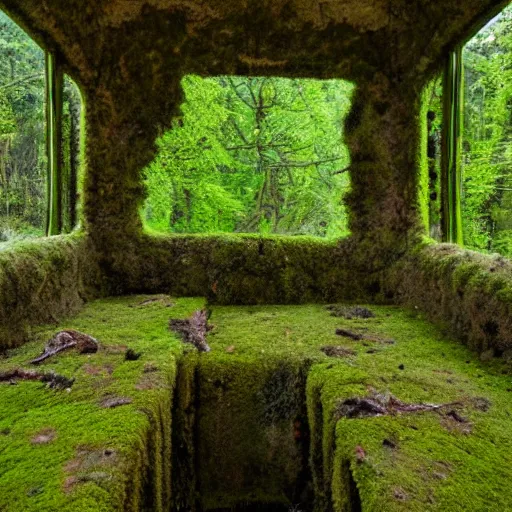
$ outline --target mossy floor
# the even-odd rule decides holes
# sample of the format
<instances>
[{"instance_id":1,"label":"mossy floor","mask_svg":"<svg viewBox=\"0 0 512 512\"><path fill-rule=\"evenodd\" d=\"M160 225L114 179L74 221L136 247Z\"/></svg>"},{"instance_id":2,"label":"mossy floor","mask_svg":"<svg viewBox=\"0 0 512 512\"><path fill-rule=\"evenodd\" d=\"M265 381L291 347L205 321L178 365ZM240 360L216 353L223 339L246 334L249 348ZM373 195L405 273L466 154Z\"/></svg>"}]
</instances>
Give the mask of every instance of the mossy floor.
<instances>
[{"instance_id":1,"label":"mossy floor","mask_svg":"<svg viewBox=\"0 0 512 512\"><path fill-rule=\"evenodd\" d=\"M442 331L413 312L394 307L369 306L377 318L348 320L331 316L322 305L293 307L216 307L212 319L216 327L211 340L215 360L236 358L242 361L257 358L263 364L270 359L302 358L313 361L307 377L308 416L311 433L311 459L317 497L321 505L333 501L335 510L352 510L347 498L348 466L358 487L363 510L443 510L512 510L512 400L512 380L508 369L501 363L483 363L466 348L444 335ZM459 401L463 406L448 407L437 412L421 412L361 419L336 419L336 409L343 399L368 396L373 391L391 394L406 403L444 404ZM324 346L342 346L356 353L342 358L326 357L319 349ZM366 340L356 341L334 334L339 327L366 335ZM450 413L454 410L464 423L455 420Z\"/></svg>"},{"instance_id":2,"label":"mossy floor","mask_svg":"<svg viewBox=\"0 0 512 512\"><path fill-rule=\"evenodd\" d=\"M210 321L214 326L208 337L211 353L197 354L168 331L168 318L184 318L203 306L203 299L171 299L136 296L91 302L80 315L57 327L83 330L101 342L98 354L79 355L70 350L47 361L41 367L76 379L70 392L48 389L39 382L0 383L0 511L164 510L179 497L190 509L218 509L251 502L289 503L299 508L305 493L294 482L315 492L317 510L353 511L359 498L362 510L447 511L512 510L512 380L508 366L496 361L485 363L416 313L395 307L369 306L376 318L350 320L332 316L325 306L214 307ZM346 398L367 397L375 393L390 394L407 404L454 404L434 411L349 419L340 414L340 405ZM54 326L35 330L33 342L13 351L0 362L0 372L23 365L41 352L44 342L58 329ZM104 400L113 397L131 398L132 403L114 408L103 408ZM326 346L343 347L341 357L329 357L320 350ZM336 328L362 334L360 341L335 334ZM125 361L127 347L142 354L137 361ZM171 419L174 432L171 458ZM171 497L171 459L174 465Z\"/></svg>"}]
</instances>

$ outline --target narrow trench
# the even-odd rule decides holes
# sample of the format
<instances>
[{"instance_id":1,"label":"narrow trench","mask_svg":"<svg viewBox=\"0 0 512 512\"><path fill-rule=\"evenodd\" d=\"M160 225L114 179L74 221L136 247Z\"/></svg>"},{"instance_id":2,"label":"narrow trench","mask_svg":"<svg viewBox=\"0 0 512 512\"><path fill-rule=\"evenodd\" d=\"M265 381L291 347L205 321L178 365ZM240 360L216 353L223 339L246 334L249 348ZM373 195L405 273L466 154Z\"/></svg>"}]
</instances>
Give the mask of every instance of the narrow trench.
<instances>
[{"instance_id":1,"label":"narrow trench","mask_svg":"<svg viewBox=\"0 0 512 512\"><path fill-rule=\"evenodd\" d=\"M197 358L192 363L186 359L179 364L178 379L173 406L172 433L172 511L179 512L186 510L190 512L309 512L322 509L323 505L315 504L315 497L310 460L310 452L313 447L309 427L306 394L306 382L311 364L306 361L296 370L295 390L289 396L295 396L294 410L293 415L287 416L286 404L277 401L272 403L293 428L289 431L296 446L295 457L288 462L296 465L296 479L280 491L282 496L287 498L277 503L270 499L265 503L265 496L267 489L257 484L247 492L254 500L237 502L237 482L233 482L233 496L229 496L224 489L221 493L222 498L233 497L233 502L226 508L226 503L216 502L209 492L210 488L215 493L218 489L201 481L200 465L204 463L204 458L212 456L202 440L203 436L207 437L212 434L204 431L206 427L200 418L204 413L203 407L217 409L216 404L206 403L203 390L205 377L201 372ZM349 468L342 473L350 479L344 484L349 494L350 512L362 512L361 503L357 488ZM227 463L219 459L216 478L222 482L229 482L233 477L232 473L223 474L222 469ZM232 417L219 415L221 422L225 422L225 435L230 437L232 424L237 419ZM259 467L264 476L271 475L276 471L275 466L271 469L263 465ZM235 463L242 465L251 464L251 457L250 453L245 461L245 455ZM265 428L265 417L255 428L261 430ZM275 462L269 454L268 460L271 467ZM325 511L332 510L331 504L326 504ZM230 393L220 386L216 386L223 389L222 393ZM216 429L215 425L211 425L211 429ZM205 500L210 506L204 506ZM261 478L260 473L254 478Z\"/></svg>"}]
</instances>

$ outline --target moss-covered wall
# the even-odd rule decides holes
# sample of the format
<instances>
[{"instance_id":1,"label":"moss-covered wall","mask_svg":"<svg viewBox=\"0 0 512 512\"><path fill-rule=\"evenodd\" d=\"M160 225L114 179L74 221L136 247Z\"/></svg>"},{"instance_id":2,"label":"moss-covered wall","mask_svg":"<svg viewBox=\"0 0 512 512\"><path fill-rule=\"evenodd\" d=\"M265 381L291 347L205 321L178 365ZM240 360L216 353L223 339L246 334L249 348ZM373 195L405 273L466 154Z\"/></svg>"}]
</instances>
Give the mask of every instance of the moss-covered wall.
<instances>
[{"instance_id":1,"label":"moss-covered wall","mask_svg":"<svg viewBox=\"0 0 512 512\"><path fill-rule=\"evenodd\" d=\"M64 316L76 312L82 305L85 299L93 294L91 284L97 280L97 274L92 263L86 256L86 237L74 235L20 243L0 252L0 351L24 341L27 335L27 327L33 324L54 323Z\"/></svg>"},{"instance_id":2,"label":"moss-covered wall","mask_svg":"<svg viewBox=\"0 0 512 512\"><path fill-rule=\"evenodd\" d=\"M176 292L207 293L219 302L289 302L354 297L382 298L382 282L388 270L415 246L425 230L421 212L419 150L421 146L421 93L432 74L441 69L448 51L507 3L502 0L333 0L115 0L0 0L0 6L61 60L65 71L79 83L86 101L88 171L85 182L84 225L88 240L81 257L98 265L102 276L96 283L103 291L116 294L137 290L155 291L169 288ZM352 111L346 121L346 136L352 159L352 190L348 200L352 237L336 247L288 242L263 242L263 255L259 254L260 242L210 240L190 254L197 241L144 237L139 213L144 197L141 169L155 156L155 138L168 127L181 102L180 80L187 73L206 75L231 74L269 75L349 79L357 84ZM30 301L19 294L15 299L18 316L35 320ZM37 279L32 283L23 284L37 291ZM199 261L197 269L186 261Z\"/></svg>"},{"instance_id":3,"label":"moss-covered wall","mask_svg":"<svg viewBox=\"0 0 512 512\"><path fill-rule=\"evenodd\" d=\"M324 2L318 0L228 1L170 0L112 0L99 4L91 0L55 0L42 3L36 0L2 0L0 4L34 34L36 38L62 57L66 70L80 83L87 101L88 172L85 208L86 224L99 252L112 267L122 266L123 244L141 231L138 209L144 197L140 169L154 157L154 142L158 132L168 126L181 101L180 78L187 73L210 75L229 73L346 78L359 86L347 124L348 142L352 156L351 227L364 255L371 248L369 269L378 268L393 255L400 255L421 228L418 206L417 148L419 141L420 91L434 70L441 68L447 49L461 38L484 16L490 17L503 0L414 1L354 0Z\"/></svg>"},{"instance_id":4,"label":"moss-covered wall","mask_svg":"<svg viewBox=\"0 0 512 512\"><path fill-rule=\"evenodd\" d=\"M342 300L355 300L376 295L380 301L387 299L379 293L382 284L372 275L363 278L354 273L350 266L352 250L351 240L340 242L322 240L317 238L299 237L244 235L177 235L136 238L126 252L124 260L132 270L111 276L110 284L120 292L162 292L180 296L206 296L211 303L222 304L294 304L310 302L332 302Z\"/></svg>"},{"instance_id":5,"label":"moss-covered wall","mask_svg":"<svg viewBox=\"0 0 512 512\"><path fill-rule=\"evenodd\" d=\"M388 274L386 286L397 293L396 300L425 311L431 319L445 324L459 338L464 340L472 348L482 353L482 357L487 358L504 355L508 360L512 355L512 262L498 255L484 255L462 249L454 245L426 243L413 251Z\"/></svg>"}]
</instances>

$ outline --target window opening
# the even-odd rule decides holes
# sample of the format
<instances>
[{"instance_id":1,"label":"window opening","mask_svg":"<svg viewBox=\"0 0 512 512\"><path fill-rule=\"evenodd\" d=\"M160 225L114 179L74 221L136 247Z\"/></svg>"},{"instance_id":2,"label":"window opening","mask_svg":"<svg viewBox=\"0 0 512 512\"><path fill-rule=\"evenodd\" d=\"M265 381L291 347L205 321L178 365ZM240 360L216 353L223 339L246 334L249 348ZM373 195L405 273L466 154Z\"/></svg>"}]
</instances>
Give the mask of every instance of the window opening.
<instances>
[{"instance_id":1,"label":"window opening","mask_svg":"<svg viewBox=\"0 0 512 512\"><path fill-rule=\"evenodd\" d=\"M173 120L172 129L163 134L158 143L159 153L145 171L148 196L143 212L144 223L149 230L170 233L196 233L219 232L301 234L335 238L348 234L346 210L342 199L349 186L349 150L343 143L343 122L350 108L354 86L345 81L224 76L205 79L189 74L182 82L186 100L182 107L182 117Z\"/></svg>"},{"instance_id":2,"label":"window opening","mask_svg":"<svg viewBox=\"0 0 512 512\"><path fill-rule=\"evenodd\" d=\"M441 169L442 139L443 113L443 77L442 74L430 82L425 91L424 101L426 101L426 106L424 112L426 125L427 139L426 141L428 186L428 211L429 233L431 238L438 241L442 241L443 237L443 233L441 221L442 216L441 197Z\"/></svg>"},{"instance_id":3,"label":"window opening","mask_svg":"<svg viewBox=\"0 0 512 512\"><path fill-rule=\"evenodd\" d=\"M83 159L83 131L81 97L77 86L71 79L62 73L61 67L55 56L45 52L16 24L0 11L0 242L3 247L10 242L29 237L67 233L73 230L78 224L78 192Z\"/></svg>"},{"instance_id":4,"label":"window opening","mask_svg":"<svg viewBox=\"0 0 512 512\"><path fill-rule=\"evenodd\" d=\"M472 39L465 45L463 54L465 71L464 130L461 167L462 175L462 223L465 245L469 248L481 251L497 252L512 257L512 6L510 6L488 24Z\"/></svg>"},{"instance_id":5,"label":"window opening","mask_svg":"<svg viewBox=\"0 0 512 512\"><path fill-rule=\"evenodd\" d=\"M45 232L47 192L45 137L45 54L31 38L4 14L0 11L0 242L8 242L32 236L42 236Z\"/></svg>"}]
</instances>

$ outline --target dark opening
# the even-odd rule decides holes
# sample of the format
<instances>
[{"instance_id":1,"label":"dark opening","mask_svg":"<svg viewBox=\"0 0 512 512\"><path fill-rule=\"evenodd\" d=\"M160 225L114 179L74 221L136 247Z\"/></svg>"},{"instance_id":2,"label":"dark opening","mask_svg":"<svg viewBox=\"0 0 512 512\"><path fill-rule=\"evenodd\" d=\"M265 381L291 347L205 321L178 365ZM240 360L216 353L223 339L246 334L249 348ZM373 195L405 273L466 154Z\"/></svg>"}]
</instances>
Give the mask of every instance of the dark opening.
<instances>
[{"instance_id":1,"label":"dark opening","mask_svg":"<svg viewBox=\"0 0 512 512\"><path fill-rule=\"evenodd\" d=\"M346 471L348 475L349 482L349 489L351 512L362 512L362 506L360 497L359 492L348 463L347 464L347 469Z\"/></svg>"}]
</instances>

